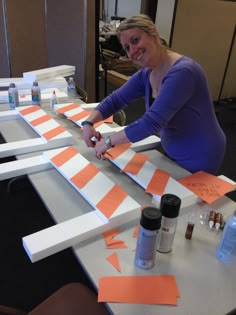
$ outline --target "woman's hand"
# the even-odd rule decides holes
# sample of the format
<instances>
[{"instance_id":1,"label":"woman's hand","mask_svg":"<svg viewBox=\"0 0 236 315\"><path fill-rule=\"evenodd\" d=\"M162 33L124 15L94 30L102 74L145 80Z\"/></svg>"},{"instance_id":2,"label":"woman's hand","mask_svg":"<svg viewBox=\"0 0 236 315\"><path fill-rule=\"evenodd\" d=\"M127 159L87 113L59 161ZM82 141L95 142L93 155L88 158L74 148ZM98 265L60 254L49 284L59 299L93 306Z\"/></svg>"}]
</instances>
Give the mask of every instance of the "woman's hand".
<instances>
[{"instance_id":1,"label":"woman's hand","mask_svg":"<svg viewBox=\"0 0 236 315\"><path fill-rule=\"evenodd\" d=\"M97 137L97 133L98 134L93 126L88 125L84 125L83 128L83 139L85 143L86 143L88 147L95 147L96 142L91 139L94 137L98 138Z\"/></svg>"},{"instance_id":2,"label":"woman's hand","mask_svg":"<svg viewBox=\"0 0 236 315\"><path fill-rule=\"evenodd\" d=\"M106 143L105 142L105 138L100 137L100 139L98 138L97 137L98 141L96 141L94 150L94 154L97 159L102 159L103 155L105 154L108 148Z\"/></svg>"}]
</instances>

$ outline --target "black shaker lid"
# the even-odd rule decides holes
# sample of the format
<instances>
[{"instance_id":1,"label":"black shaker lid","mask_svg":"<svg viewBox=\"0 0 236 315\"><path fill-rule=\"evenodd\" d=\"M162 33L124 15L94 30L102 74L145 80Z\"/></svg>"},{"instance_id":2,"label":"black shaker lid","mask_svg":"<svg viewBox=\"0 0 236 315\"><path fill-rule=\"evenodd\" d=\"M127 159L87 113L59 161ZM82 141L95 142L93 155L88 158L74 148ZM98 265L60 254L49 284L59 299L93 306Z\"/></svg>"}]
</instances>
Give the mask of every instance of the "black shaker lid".
<instances>
[{"instance_id":1,"label":"black shaker lid","mask_svg":"<svg viewBox=\"0 0 236 315\"><path fill-rule=\"evenodd\" d=\"M174 218L178 216L179 214L181 203L181 199L177 196L173 194L165 194L161 196L160 209L163 216L170 218Z\"/></svg>"},{"instance_id":2,"label":"black shaker lid","mask_svg":"<svg viewBox=\"0 0 236 315\"><path fill-rule=\"evenodd\" d=\"M140 223L141 224L143 228L150 230L158 230L161 226L161 217L162 219L161 211L158 209L154 207L147 207L142 210L142 211Z\"/></svg>"}]
</instances>

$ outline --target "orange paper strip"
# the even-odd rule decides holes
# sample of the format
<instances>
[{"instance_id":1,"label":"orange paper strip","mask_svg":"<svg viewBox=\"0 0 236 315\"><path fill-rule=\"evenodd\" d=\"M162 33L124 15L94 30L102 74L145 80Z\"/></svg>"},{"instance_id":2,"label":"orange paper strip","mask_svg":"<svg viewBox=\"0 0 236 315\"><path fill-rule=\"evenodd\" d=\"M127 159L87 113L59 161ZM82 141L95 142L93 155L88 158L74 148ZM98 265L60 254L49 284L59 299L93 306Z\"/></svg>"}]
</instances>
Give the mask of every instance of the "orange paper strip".
<instances>
[{"instance_id":1,"label":"orange paper strip","mask_svg":"<svg viewBox=\"0 0 236 315\"><path fill-rule=\"evenodd\" d=\"M82 189L98 172L99 174L99 169L94 165L91 163L90 163L75 175L71 178L71 181L80 189Z\"/></svg>"},{"instance_id":2,"label":"orange paper strip","mask_svg":"<svg viewBox=\"0 0 236 315\"><path fill-rule=\"evenodd\" d=\"M106 277L99 279L98 302L121 302L125 303L146 304L162 304L177 305L177 300L176 298L180 296L176 283L174 276L170 275L162 275L158 276L128 276Z\"/></svg>"},{"instance_id":3,"label":"orange paper strip","mask_svg":"<svg viewBox=\"0 0 236 315\"><path fill-rule=\"evenodd\" d=\"M122 171L125 172L127 172L133 174L138 174L138 173L148 159L148 156L144 154L138 153L137 152L127 164Z\"/></svg>"},{"instance_id":4,"label":"orange paper strip","mask_svg":"<svg viewBox=\"0 0 236 315\"><path fill-rule=\"evenodd\" d=\"M103 233L103 238L104 236L105 240L112 239L117 235L121 233L122 232L120 228L116 228L111 230L110 230Z\"/></svg>"},{"instance_id":5,"label":"orange paper strip","mask_svg":"<svg viewBox=\"0 0 236 315\"><path fill-rule=\"evenodd\" d=\"M83 111L79 113L74 115L67 118L69 120L76 121L80 120L85 117L89 116L91 112L89 111Z\"/></svg>"},{"instance_id":6,"label":"orange paper strip","mask_svg":"<svg viewBox=\"0 0 236 315\"><path fill-rule=\"evenodd\" d=\"M108 157L111 159L115 159L116 158L124 152L130 148L131 144L132 143L129 143L125 144L119 144L114 147L110 149L109 148L109 153L112 155ZM104 154L105 156L107 155L105 154Z\"/></svg>"},{"instance_id":7,"label":"orange paper strip","mask_svg":"<svg viewBox=\"0 0 236 315\"><path fill-rule=\"evenodd\" d=\"M40 107L36 105L32 106L28 107L30 108L24 108L26 109L19 110L22 115L26 115L34 112L40 110Z\"/></svg>"},{"instance_id":8,"label":"orange paper strip","mask_svg":"<svg viewBox=\"0 0 236 315\"><path fill-rule=\"evenodd\" d=\"M133 233L133 237L136 238L138 237L139 229L139 224L137 225L136 226Z\"/></svg>"},{"instance_id":9,"label":"orange paper strip","mask_svg":"<svg viewBox=\"0 0 236 315\"><path fill-rule=\"evenodd\" d=\"M226 182L226 181L215 176L202 171L200 171L181 179L181 180L178 181L184 186L196 194L196 195L209 204L210 204L215 201L221 197L225 194L235 189L236 187L236 186L230 183Z\"/></svg>"},{"instance_id":10,"label":"orange paper strip","mask_svg":"<svg viewBox=\"0 0 236 315\"><path fill-rule=\"evenodd\" d=\"M111 240L107 245L107 249L117 249L128 248L124 241L120 240Z\"/></svg>"},{"instance_id":11,"label":"orange paper strip","mask_svg":"<svg viewBox=\"0 0 236 315\"><path fill-rule=\"evenodd\" d=\"M113 267L115 267L120 273L121 271L121 269L118 257L119 256L115 253L112 254L105 259L113 265Z\"/></svg>"},{"instance_id":12,"label":"orange paper strip","mask_svg":"<svg viewBox=\"0 0 236 315\"><path fill-rule=\"evenodd\" d=\"M80 107L80 104L71 104L69 105L68 105L64 107L57 110L56 109L56 113L58 113L62 114L70 110Z\"/></svg>"},{"instance_id":13,"label":"orange paper strip","mask_svg":"<svg viewBox=\"0 0 236 315\"><path fill-rule=\"evenodd\" d=\"M112 116L108 117L108 118L104 120L104 123L113 123L113 116Z\"/></svg>"},{"instance_id":14,"label":"orange paper strip","mask_svg":"<svg viewBox=\"0 0 236 315\"><path fill-rule=\"evenodd\" d=\"M156 169L145 191L152 194L158 195L162 195L164 192L170 176L170 174L162 170L158 169Z\"/></svg>"},{"instance_id":15,"label":"orange paper strip","mask_svg":"<svg viewBox=\"0 0 236 315\"><path fill-rule=\"evenodd\" d=\"M43 133L43 137L47 140L49 140L58 135L64 132L65 130L66 129L62 126L59 126L49 131L44 134Z\"/></svg>"},{"instance_id":16,"label":"orange paper strip","mask_svg":"<svg viewBox=\"0 0 236 315\"><path fill-rule=\"evenodd\" d=\"M112 188L102 199L96 206L96 208L100 210L105 216L106 218L110 218L115 211L120 205L127 196L127 194L122 188L117 185L114 185Z\"/></svg>"},{"instance_id":17,"label":"orange paper strip","mask_svg":"<svg viewBox=\"0 0 236 315\"><path fill-rule=\"evenodd\" d=\"M30 122L30 123L32 126L36 126L45 122L51 119L52 119L50 115L46 114L46 115L40 117Z\"/></svg>"},{"instance_id":18,"label":"orange paper strip","mask_svg":"<svg viewBox=\"0 0 236 315\"><path fill-rule=\"evenodd\" d=\"M71 147L69 147L67 148L55 156L51 159L54 164L58 167L62 166L65 163L77 154L79 154L78 153L75 148Z\"/></svg>"}]
</instances>

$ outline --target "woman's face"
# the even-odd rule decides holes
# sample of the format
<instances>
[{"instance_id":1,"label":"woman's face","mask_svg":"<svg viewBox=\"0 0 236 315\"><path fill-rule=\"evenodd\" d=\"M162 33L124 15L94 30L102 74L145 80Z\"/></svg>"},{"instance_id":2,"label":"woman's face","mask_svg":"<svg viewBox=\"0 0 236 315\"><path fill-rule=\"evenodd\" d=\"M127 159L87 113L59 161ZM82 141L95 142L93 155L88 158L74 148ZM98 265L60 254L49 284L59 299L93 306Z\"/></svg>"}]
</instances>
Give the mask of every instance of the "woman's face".
<instances>
[{"instance_id":1,"label":"woman's face","mask_svg":"<svg viewBox=\"0 0 236 315\"><path fill-rule=\"evenodd\" d=\"M157 49L156 40L156 35L151 36L144 31L138 28L133 28L121 32L120 37L120 41L129 58L135 63L143 67L151 67L155 65L156 59L156 53Z\"/></svg>"}]
</instances>

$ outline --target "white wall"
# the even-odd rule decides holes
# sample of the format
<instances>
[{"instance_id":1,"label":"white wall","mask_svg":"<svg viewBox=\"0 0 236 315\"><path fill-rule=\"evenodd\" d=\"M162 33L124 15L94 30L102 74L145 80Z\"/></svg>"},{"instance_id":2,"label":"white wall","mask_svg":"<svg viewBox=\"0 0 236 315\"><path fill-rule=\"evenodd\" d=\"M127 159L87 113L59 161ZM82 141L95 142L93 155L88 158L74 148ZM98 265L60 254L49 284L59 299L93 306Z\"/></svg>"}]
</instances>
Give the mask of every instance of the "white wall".
<instances>
[{"instance_id":1,"label":"white wall","mask_svg":"<svg viewBox=\"0 0 236 315\"><path fill-rule=\"evenodd\" d=\"M140 13L141 1L142 0L134 0L130 1L126 0L118 0L117 11L117 15L121 17L127 17L138 14ZM105 8L107 9L108 17L114 16L115 14L115 0L105 0L104 3Z\"/></svg>"},{"instance_id":2,"label":"white wall","mask_svg":"<svg viewBox=\"0 0 236 315\"><path fill-rule=\"evenodd\" d=\"M169 45L171 28L172 24L175 1L176 0L158 0L157 10L156 15L155 24L156 24L159 35L166 40Z\"/></svg>"}]
</instances>

